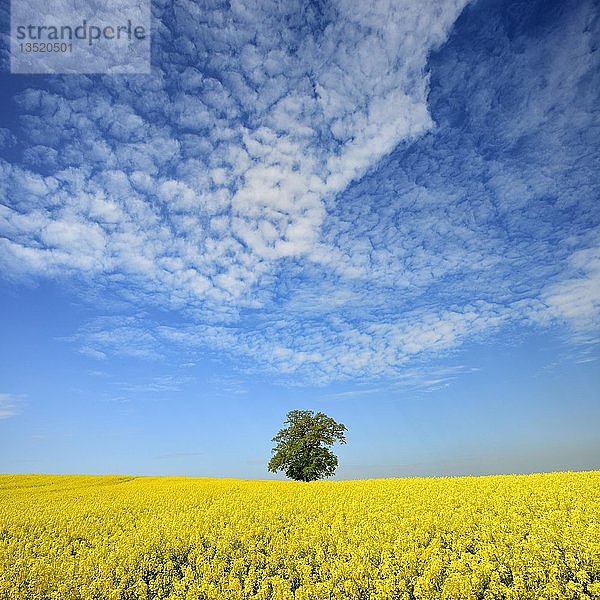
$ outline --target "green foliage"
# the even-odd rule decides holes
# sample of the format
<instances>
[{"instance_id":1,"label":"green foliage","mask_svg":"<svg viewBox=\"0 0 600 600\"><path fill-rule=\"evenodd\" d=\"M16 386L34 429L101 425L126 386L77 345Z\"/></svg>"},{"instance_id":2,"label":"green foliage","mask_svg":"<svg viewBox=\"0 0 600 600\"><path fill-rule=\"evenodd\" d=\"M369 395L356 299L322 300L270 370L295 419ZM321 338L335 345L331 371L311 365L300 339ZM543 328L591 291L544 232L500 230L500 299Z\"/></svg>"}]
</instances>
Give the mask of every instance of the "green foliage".
<instances>
[{"instance_id":1,"label":"green foliage","mask_svg":"<svg viewBox=\"0 0 600 600\"><path fill-rule=\"evenodd\" d=\"M280 430L272 440L278 444L272 450L273 455L268 464L268 470L272 472L284 471L286 475L292 479L305 482L312 481L333 475L338 465L337 457L326 446L332 446L335 442L346 443L344 433L348 428L321 412L315 413L311 411L293 410L288 413L286 422L288 426Z\"/></svg>"}]
</instances>

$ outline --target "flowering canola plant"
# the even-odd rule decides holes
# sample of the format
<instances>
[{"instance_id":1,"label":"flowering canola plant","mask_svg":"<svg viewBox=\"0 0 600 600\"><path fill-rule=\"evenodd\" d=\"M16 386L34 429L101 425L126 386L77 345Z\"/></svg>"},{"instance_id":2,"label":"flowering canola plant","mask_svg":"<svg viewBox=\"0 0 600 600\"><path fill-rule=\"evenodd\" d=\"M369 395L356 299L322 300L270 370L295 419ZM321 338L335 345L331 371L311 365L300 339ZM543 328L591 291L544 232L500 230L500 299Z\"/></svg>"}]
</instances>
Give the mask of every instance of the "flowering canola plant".
<instances>
[{"instance_id":1,"label":"flowering canola plant","mask_svg":"<svg viewBox=\"0 0 600 600\"><path fill-rule=\"evenodd\" d=\"M275 600L366 599L525 599L600 598L600 472L477 477L392 479L301 483L295 482L155 477L0 475L0 600L94 600L156 599L183 600L271 599Z\"/></svg>"}]
</instances>

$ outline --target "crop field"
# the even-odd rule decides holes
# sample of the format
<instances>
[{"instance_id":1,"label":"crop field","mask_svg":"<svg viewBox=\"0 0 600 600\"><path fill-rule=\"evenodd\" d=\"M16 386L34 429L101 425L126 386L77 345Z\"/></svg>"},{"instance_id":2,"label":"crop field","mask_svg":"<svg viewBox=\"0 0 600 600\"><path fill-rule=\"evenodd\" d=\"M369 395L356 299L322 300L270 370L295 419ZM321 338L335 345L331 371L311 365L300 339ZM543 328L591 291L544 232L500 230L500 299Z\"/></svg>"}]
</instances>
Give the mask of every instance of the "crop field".
<instances>
[{"instance_id":1,"label":"crop field","mask_svg":"<svg viewBox=\"0 0 600 600\"><path fill-rule=\"evenodd\" d=\"M5 600L34 599L252 599L367 599L454 598L458 599L525 598L600 598L600 471L517 476L393 479L309 483L156 477L0 475L0 599Z\"/></svg>"}]
</instances>

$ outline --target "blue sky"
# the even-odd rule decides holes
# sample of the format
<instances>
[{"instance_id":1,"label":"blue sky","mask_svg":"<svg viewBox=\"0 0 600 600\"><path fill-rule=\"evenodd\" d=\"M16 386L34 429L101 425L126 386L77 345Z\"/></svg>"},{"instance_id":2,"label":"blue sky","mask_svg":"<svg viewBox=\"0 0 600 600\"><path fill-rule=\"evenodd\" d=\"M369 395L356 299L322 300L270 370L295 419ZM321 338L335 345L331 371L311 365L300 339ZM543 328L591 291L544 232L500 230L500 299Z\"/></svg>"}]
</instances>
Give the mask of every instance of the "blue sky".
<instances>
[{"instance_id":1,"label":"blue sky","mask_svg":"<svg viewBox=\"0 0 600 600\"><path fill-rule=\"evenodd\" d=\"M320 409L348 426L348 445L339 448L338 478L499 473L599 468L600 418L600 179L598 2L444 1L337 2L153 3L152 75L10 75L6 44L2 46L0 82L0 313L2 336L0 371L0 472L66 472L203 475L266 478L272 438L292 408Z\"/></svg>"}]
</instances>

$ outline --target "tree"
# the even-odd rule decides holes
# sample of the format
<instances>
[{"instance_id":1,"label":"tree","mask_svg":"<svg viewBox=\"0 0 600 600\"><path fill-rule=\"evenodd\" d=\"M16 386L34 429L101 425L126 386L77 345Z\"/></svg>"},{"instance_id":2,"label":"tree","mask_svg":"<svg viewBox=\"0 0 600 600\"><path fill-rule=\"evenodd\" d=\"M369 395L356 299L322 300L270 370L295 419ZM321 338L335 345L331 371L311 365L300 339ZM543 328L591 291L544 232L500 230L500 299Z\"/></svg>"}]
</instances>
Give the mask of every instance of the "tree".
<instances>
[{"instance_id":1,"label":"tree","mask_svg":"<svg viewBox=\"0 0 600 600\"><path fill-rule=\"evenodd\" d=\"M333 475L338 464L337 457L328 449L337 441L345 445L346 441L344 433L348 428L321 412L316 413L312 411L292 410L287 414L286 427L280 430L272 440L278 444L272 450L273 455L268 464L268 470L272 472L284 471L287 476L295 480L308 482Z\"/></svg>"}]
</instances>

